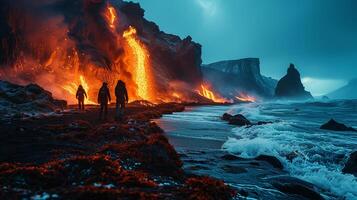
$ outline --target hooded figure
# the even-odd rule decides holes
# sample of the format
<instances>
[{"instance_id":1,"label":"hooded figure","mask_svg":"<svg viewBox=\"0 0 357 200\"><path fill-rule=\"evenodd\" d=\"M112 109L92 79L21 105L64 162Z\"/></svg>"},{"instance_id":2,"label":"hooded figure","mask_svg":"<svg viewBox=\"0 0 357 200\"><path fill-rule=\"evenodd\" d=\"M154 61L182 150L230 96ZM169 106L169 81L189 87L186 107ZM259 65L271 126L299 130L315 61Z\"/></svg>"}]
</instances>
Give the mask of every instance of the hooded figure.
<instances>
[{"instance_id":1,"label":"hooded figure","mask_svg":"<svg viewBox=\"0 0 357 200\"><path fill-rule=\"evenodd\" d=\"M108 104L111 100L110 92L109 91L108 85L105 81L99 91L98 96L98 102L100 105L100 114L99 118L102 119L103 111L104 113L104 118L105 120L107 116Z\"/></svg>"},{"instance_id":2,"label":"hooded figure","mask_svg":"<svg viewBox=\"0 0 357 200\"><path fill-rule=\"evenodd\" d=\"M78 102L79 110L83 110L84 112L84 99L88 97L87 96L86 92L82 86L83 85L79 85L79 86L76 93L76 97L78 100Z\"/></svg>"},{"instance_id":3,"label":"hooded figure","mask_svg":"<svg viewBox=\"0 0 357 200\"><path fill-rule=\"evenodd\" d=\"M126 87L125 83L121 80L119 80L115 88L116 102L116 119L120 119L122 116L124 112L125 104L126 103L129 101Z\"/></svg>"}]
</instances>

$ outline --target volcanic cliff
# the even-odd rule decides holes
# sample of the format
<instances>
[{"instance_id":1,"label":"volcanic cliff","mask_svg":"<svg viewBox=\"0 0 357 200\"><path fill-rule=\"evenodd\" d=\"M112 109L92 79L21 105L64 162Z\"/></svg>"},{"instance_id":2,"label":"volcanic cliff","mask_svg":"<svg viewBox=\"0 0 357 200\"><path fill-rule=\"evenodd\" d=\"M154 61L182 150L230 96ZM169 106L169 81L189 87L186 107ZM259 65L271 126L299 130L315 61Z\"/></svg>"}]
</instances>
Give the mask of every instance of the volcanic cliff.
<instances>
[{"instance_id":1,"label":"volcanic cliff","mask_svg":"<svg viewBox=\"0 0 357 200\"><path fill-rule=\"evenodd\" d=\"M174 88L179 88L181 93L192 92L192 87L183 87L186 85L195 86L203 80L200 69L201 61L201 45L192 41L190 35L183 40L177 36L162 32L156 24L145 19L143 9L136 3L119 0L61 0L41 1L1 0L0 5L0 79L6 80L20 84L37 83L53 93L55 97L64 98L70 102L73 95L68 92L73 84L77 85L85 81L93 88L99 88L102 82L106 80L112 90L119 77L126 82L131 99L159 100L163 98L170 98ZM147 88L150 92L147 99L136 92L141 88ZM95 99L96 91L89 89L89 99Z\"/></svg>"},{"instance_id":2,"label":"volcanic cliff","mask_svg":"<svg viewBox=\"0 0 357 200\"><path fill-rule=\"evenodd\" d=\"M232 60L222 61L204 65L201 67L203 75L205 80L211 83L217 91L221 93L223 96L233 98L240 93L252 93L259 96L264 97L272 97L274 94L274 89L276 85L276 80L261 75L260 70L260 62L258 58L244 58L246 59Z\"/></svg>"}]
</instances>

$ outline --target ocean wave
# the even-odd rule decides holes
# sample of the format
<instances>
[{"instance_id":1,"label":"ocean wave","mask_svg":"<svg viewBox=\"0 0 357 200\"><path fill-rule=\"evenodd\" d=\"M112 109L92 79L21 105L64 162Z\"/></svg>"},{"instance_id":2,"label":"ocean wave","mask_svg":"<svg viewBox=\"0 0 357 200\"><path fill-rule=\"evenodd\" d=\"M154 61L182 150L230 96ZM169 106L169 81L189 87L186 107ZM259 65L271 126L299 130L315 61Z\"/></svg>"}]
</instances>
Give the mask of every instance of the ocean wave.
<instances>
[{"instance_id":1,"label":"ocean wave","mask_svg":"<svg viewBox=\"0 0 357 200\"><path fill-rule=\"evenodd\" d=\"M258 126L234 128L232 131L235 137L231 137L223 144L222 148L234 154L238 154L242 157L247 158L253 158L263 154L277 157L283 164L285 169L293 176L312 183L320 188L347 199L357 199L357 180L353 175L345 174L341 172L347 155L352 151L357 149L357 142L352 139L356 137L349 133L341 134L331 133L327 131L321 131L315 127L310 127L312 123L307 119L298 118L300 115L294 115L275 123ZM274 115L277 109L286 109L293 110L297 105L286 106L282 108L271 103L263 105L253 105L246 108L236 107L234 108L236 112L249 116L248 119L277 119ZM336 102L332 104L324 104L309 102L305 102L303 106L309 106L314 107L309 109L313 111L315 107L330 107L326 105L340 105L344 103ZM298 157L291 162L285 157L292 152L297 152ZM345 142L340 139L345 137ZM306 113L306 118L310 113ZM322 115L320 118L327 117ZM264 111L261 109L269 109Z\"/></svg>"}]
</instances>

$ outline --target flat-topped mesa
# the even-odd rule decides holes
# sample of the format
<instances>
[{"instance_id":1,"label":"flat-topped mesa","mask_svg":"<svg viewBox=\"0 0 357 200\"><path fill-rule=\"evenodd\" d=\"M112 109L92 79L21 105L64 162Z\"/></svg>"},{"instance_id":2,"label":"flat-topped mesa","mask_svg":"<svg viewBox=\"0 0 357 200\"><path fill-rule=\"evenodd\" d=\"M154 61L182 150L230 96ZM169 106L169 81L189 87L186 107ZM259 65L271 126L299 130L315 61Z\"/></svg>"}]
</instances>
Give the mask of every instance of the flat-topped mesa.
<instances>
[{"instance_id":1,"label":"flat-topped mesa","mask_svg":"<svg viewBox=\"0 0 357 200\"><path fill-rule=\"evenodd\" d=\"M216 62L211 64L205 65L203 66L205 67L221 71L227 73L243 75L254 76L261 76L260 71L260 63L259 58L243 58L245 59L231 60Z\"/></svg>"},{"instance_id":2,"label":"flat-topped mesa","mask_svg":"<svg viewBox=\"0 0 357 200\"><path fill-rule=\"evenodd\" d=\"M285 76L279 80L275 90L275 96L279 98L292 99L308 99L313 98L310 92L306 91L301 81L301 79L299 71L295 68L294 64L290 64L290 65Z\"/></svg>"},{"instance_id":3,"label":"flat-topped mesa","mask_svg":"<svg viewBox=\"0 0 357 200\"><path fill-rule=\"evenodd\" d=\"M266 97L270 97L274 96L274 89L276 85L276 80L266 77L261 75L260 70L260 63L259 58L244 58L244 59L221 61L201 66L204 79L212 83L215 89L219 91L222 94L227 97L233 97L239 95L239 93L245 93L252 94L257 96Z\"/></svg>"}]
</instances>

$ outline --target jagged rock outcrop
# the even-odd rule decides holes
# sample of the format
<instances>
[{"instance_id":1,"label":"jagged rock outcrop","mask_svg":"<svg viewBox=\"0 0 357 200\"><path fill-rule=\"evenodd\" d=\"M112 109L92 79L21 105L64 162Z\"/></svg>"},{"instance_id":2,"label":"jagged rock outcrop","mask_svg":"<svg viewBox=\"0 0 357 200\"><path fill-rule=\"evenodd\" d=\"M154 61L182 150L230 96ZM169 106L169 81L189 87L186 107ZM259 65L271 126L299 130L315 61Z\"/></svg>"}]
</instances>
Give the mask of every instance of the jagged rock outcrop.
<instances>
[{"instance_id":1,"label":"jagged rock outcrop","mask_svg":"<svg viewBox=\"0 0 357 200\"><path fill-rule=\"evenodd\" d=\"M349 157L349 158L344 167L342 170L343 173L347 173L352 174L357 177L357 151L353 152Z\"/></svg>"},{"instance_id":2,"label":"jagged rock outcrop","mask_svg":"<svg viewBox=\"0 0 357 200\"><path fill-rule=\"evenodd\" d=\"M266 77L261 75L260 70L260 63L259 58L247 58L243 59L235 60L230 60L217 62L210 64L204 65L201 67L204 79L211 83L215 89L224 96L232 98L240 93L246 93L264 97L272 97L274 94L274 89L276 85L277 81L271 78Z\"/></svg>"},{"instance_id":3,"label":"jagged rock outcrop","mask_svg":"<svg viewBox=\"0 0 357 200\"><path fill-rule=\"evenodd\" d=\"M61 100L57 100L53 98L51 93L45 90L39 86L35 84L30 84L26 86L22 86L10 83L6 81L0 81L0 115L14 115L25 112L26 113L30 113L49 112L54 111L58 109L62 109L67 105L66 101Z\"/></svg>"},{"instance_id":4,"label":"jagged rock outcrop","mask_svg":"<svg viewBox=\"0 0 357 200\"><path fill-rule=\"evenodd\" d=\"M279 98L292 99L306 99L313 98L310 92L305 91L305 89L301 81L300 75L299 71L295 68L294 64L290 64L290 65L285 76L278 81L275 91L275 96Z\"/></svg>"},{"instance_id":5,"label":"jagged rock outcrop","mask_svg":"<svg viewBox=\"0 0 357 200\"><path fill-rule=\"evenodd\" d=\"M336 99L357 99L357 78L352 80L351 79L348 84L326 95L328 96L328 97Z\"/></svg>"},{"instance_id":6,"label":"jagged rock outcrop","mask_svg":"<svg viewBox=\"0 0 357 200\"><path fill-rule=\"evenodd\" d=\"M158 26L153 22L148 21L144 17L144 11L139 4L130 2L122 2L120 6L120 10L127 15L127 24L138 28L138 33L149 50L153 69L154 71L153 75L156 76L156 83L159 88L166 89L169 81L178 80L194 85L199 84L202 80L202 74L200 68L202 63L201 56L201 45L193 41L190 35L183 39L175 35L168 34L160 30Z\"/></svg>"},{"instance_id":7,"label":"jagged rock outcrop","mask_svg":"<svg viewBox=\"0 0 357 200\"><path fill-rule=\"evenodd\" d=\"M321 126L320 129L330 130L337 131L357 131L357 130L351 127L349 127L344 124L337 122L333 119L330 119L329 121Z\"/></svg>"},{"instance_id":8,"label":"jagged rock outcrop","mask_svg":"<svg viewBox=\"0 0 357 200\"><path fill-rule=\"evenodd\" d=\"M260 155L254 159L257 160L264 161L270 164L275 168L282 170L284 168L282 164L279 159L273 156L265 155Z\"/></svg>"},{"instance_id":9,"label":"jagged rock outcrop","mask_svg":"<svg viewBox=\"0 0 357 200\"><path fill-rule=\"evenodd\" d=\"M251 122L241 114L233 115L227 114L229 113L224 113L222 117L222 120L230 122L228 123L230 124L240 126L251 125Z\"/></svg>"},{"instance_id":10,"label":"jagged rock outcrop","mask_svg":"<svg viewBox=\"0 0 357 200\"><path fill-rule=\"evenodd\" d=\"M324 200L324 198L316 191L315 186L308 182L291 177L283 176L278 176L280 177L275 177L271 178L271 184L280 191L284 193L289 194L297 195L299 197L303 197L300 199L320 200Z\"/></svg>"}]
</instances>

